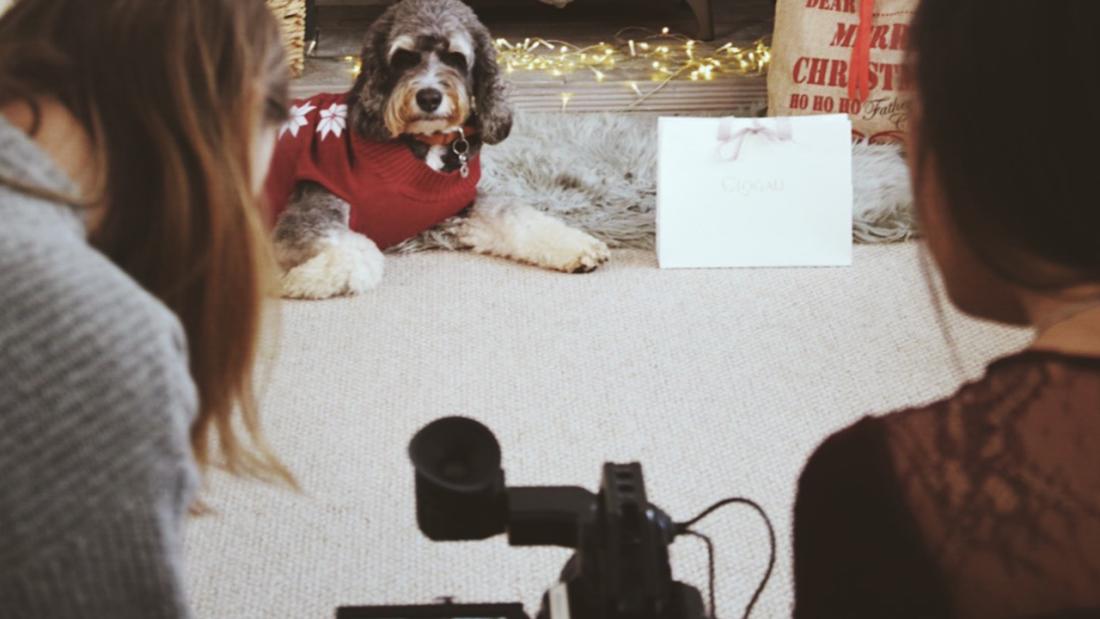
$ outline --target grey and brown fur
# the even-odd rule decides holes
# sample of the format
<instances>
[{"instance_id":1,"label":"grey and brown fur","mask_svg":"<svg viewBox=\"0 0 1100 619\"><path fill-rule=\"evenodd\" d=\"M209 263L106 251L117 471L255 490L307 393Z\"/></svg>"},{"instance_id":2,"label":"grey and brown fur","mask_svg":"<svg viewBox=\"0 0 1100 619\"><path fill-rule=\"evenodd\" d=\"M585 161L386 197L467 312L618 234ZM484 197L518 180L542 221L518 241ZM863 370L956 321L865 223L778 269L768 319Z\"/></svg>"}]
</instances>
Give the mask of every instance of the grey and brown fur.
<instances>
[{"instance_id":1,"label":"grey and brown fur","mask_svg":"<svg viewBox=\"0 0 1100 619\"><path fill-rule=\"evenodd\" d=\"M453 150L445 146L430 146L409 135L473 126L478 131L470 140L471 154L477 154L483 144L496 144L507 138L514 122L490 33L469 7L459 0L405 0L389 8L368 30L362 54L362 71L353 88L349 106L349 128L370 141L401 140L427 165L441 173L454 173L461 166ZM384 258L372 241L348 229L349 205L316 185L302 184L275 227L276 252L283 270L283 296L302 298L323 298L364 292L380 283ZM453 238L452 246L566 272L586 272L596 269L610 257L605 243L529 206L517 203L512 196L479 194L475 204L462 216L450 219L431 232Z\"/></svg>"}]
</instances>

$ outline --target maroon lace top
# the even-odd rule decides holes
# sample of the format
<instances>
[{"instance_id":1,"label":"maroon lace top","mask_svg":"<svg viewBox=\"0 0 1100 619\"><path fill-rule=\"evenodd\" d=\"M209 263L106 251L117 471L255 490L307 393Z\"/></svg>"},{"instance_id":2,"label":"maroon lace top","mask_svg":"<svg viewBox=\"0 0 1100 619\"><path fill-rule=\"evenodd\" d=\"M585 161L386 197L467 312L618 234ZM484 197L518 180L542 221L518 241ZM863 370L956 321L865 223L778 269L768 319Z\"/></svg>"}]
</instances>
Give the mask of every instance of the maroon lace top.
<instances>
[{"instance_id":1,"label":"maroon lace top","mask_svg":"<svg viewBox=\"0 0 1100 619\"><path fill-rule=\"evenodd\" d=\"M828 439L813 455L800 480L794 527L796 618L888 617L895 619L922 617L998 618L1017 617L1100 617L1100 360L1027 351L991 364L984 378L961 389L954 397L927 407L864 420Z\"/></svg>"}]
</instances>

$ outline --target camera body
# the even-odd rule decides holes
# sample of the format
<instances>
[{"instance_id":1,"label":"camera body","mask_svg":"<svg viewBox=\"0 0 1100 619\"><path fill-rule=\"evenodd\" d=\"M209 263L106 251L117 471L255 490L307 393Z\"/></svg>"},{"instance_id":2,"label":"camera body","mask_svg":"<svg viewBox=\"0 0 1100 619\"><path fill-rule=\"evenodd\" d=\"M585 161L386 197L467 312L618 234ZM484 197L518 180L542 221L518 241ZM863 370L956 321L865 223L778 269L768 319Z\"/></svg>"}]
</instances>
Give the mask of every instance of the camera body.
<instances>
[{"instance_id":1,"label":"camera body","mask_svg":"<svg viewBox=\"0 0 1100 619\"><path fill-rule=\"evenodd\" d=\"M424 535L435 541L474 541L506 533L511 546L558 546L576 550L560 575L560 584L546 593L538 619L705 619L703 598L697 589L672 579L668 548L678 533L671 518L648 500L640 464L605 464L598 494L579 487L506 487L499 445L489 429L472 419L453 417L436 421L419 432L409 447L416 474L417 521Z\"/></svg>"}]
</instances>

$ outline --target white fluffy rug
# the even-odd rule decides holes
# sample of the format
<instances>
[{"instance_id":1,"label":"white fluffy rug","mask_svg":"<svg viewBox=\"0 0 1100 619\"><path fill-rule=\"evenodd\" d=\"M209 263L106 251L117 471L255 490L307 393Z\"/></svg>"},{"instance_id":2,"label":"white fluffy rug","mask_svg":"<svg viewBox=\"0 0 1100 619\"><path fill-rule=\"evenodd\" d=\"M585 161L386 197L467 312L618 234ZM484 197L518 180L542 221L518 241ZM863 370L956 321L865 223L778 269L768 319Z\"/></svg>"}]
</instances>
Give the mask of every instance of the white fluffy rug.
<instances>
[{"instance_id":1,"label":"white fluffy rug","mask_svg":"<svg viewBox=\"0 0 1100 619\"><path fill-rule=\"evenodd\" d=\"M655 244L657 116L646 114L561 114L531 113L518 116L512 136L502 144L484 149L482 191L508 196L556 215L571 224L589 232L616 248L653 249ZM853 145L854 209L853 237L859 242L874 243L907 240L915 235L910 183L906 165L897 146ZM450 238L438 231L431 231L396 248L398 253L450 247Z\"/></svg>"}]
</instances>

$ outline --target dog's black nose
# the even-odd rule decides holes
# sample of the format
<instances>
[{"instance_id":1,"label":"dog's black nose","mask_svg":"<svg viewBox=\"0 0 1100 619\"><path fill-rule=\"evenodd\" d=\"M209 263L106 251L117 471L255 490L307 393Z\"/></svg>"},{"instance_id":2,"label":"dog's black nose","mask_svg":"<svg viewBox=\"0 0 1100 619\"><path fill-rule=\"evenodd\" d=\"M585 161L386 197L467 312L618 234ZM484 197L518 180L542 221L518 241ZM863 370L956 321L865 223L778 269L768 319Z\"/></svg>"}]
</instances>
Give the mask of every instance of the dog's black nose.
<instances>
[{"instance_id":1,"label":"dog's black nose","mask_svg":"<svg viewBox=\"0 0 1100 619\"><path fill-rule=\"evenodd\" d=\"M443 95L439 90L432 88L425 88L418 92L416 98L418 104L421 109L426 112L433 112L439 108L443 99Z\"/></svg>"}]
</instances>

